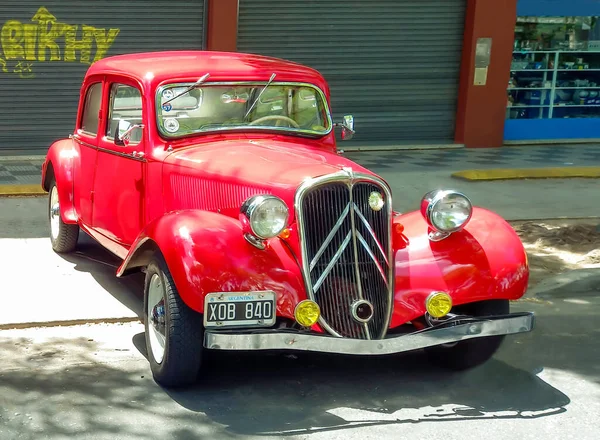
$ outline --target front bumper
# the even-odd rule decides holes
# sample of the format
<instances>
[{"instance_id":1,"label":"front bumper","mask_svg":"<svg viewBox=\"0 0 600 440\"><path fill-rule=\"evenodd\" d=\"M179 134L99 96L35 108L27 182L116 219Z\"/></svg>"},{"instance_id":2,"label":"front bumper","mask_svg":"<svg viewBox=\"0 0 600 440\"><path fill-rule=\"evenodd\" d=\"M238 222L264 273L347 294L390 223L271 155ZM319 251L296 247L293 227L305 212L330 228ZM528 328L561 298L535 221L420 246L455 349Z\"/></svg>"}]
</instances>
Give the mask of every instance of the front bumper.
<instances>
[{"instance_id":1,"label":"front bumper","mask_svg":"<svg viewBox=\"0 0 600 440\"><path fill-rule=\"evenodd\" d=\"M344 354L367 355L381 355L412 351L428 347L476 338L522 333L531 331L534 326L534 312L525 312L491 317L460 319L425 329L406 334L390 336L379 340L362 340L286 331L265 330L225 332L205 331L204 347L208 349L221 350L294 350Z\"/></svg>"}]
</instances>

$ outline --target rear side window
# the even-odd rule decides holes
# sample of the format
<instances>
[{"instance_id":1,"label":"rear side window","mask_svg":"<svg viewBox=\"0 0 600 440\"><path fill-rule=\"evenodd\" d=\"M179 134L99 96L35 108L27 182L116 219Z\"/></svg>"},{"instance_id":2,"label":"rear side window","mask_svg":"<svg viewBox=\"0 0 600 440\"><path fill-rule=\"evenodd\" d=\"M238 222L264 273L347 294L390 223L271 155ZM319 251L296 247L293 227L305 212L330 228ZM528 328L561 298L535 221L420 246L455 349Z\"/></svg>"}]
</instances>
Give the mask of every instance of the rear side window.
<instances>
[{"instance_id":1,"label":"rear side window","mask_svg":"<svg viewBox=\"0 0 600 440\"><path fill-rule=\"evenodd\" d=\"M84 132L95 136L98 132L99 122L99 112L101 107L102 93L102 83L95 83L88 88L85 99L81 124L81 128Z\"/></svg>"}]
</instances>

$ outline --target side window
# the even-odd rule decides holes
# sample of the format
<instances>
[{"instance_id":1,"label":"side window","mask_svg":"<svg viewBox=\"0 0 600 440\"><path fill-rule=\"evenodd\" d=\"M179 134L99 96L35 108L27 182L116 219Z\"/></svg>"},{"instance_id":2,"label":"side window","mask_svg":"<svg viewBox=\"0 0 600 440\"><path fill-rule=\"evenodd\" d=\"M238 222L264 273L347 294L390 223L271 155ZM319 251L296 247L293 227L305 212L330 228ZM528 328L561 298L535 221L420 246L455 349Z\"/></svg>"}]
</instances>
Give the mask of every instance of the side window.
<instances>
[{"instance_id":1,"label":"side window","mask_svg":"<svg viewBox=\"0 0 600 440\"><path fill-rule=\"evenodd\" d=\"M142 124L142 101L141 92L135 87L116 83L111 85L110 94L108 120L107 129L105 134L108 139L113 139L119 124L119 120L125 120L131 124ZM135 144L141 141L142 130L136 127L131 134L131 144Z\"/></svg>"},{"instance_id":2,"label":"side window","mask_svg":"<svg viewBox=\"0 0 600 440\"><path fill-rule=\"evenodd\" d=\"M99 114L102 98L102 83L95 83L88 88L85 99L81 124L81 130L88 134L95 135L98 133L99 119Z\"/></svg>"}]
</instances>

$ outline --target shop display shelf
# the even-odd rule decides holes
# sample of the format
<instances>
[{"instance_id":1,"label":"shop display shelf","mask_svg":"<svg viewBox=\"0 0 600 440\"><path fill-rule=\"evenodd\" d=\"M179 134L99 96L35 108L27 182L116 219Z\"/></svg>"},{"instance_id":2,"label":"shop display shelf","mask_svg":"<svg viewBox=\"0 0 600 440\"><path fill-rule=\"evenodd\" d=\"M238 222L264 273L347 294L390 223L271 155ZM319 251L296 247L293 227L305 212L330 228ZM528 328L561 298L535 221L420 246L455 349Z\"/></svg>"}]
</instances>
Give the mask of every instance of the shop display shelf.
<instances>
[{"instance_id":1,"label":"shop display shelf","mask_svg":"<svg viewBox=\"0 0 600 440\"><path fill-rule=\"evenodd\" d=\"M514 104L510 106L507 106L507 109L524 108L548 108L552 106L548 104L544 105L528 105Z\"/></svg>"},{"instance_id":2,"label":"shop display shelf","mask_svg":"<svg viewBox=\"0 0 600 440\"><path fill-rule=\"evenodd\" d=\"M575 72L579 73L592 72L600 72L600 68L593 68L588 69L556 69L557 72Z\"/></svg>"},{"instance_id":3,"label":"shop display shelf","mask_svg":"<svg viewBox=\"0 0 600 440\"><path fill-rule=\"evenodd\" d=\"M510 87L506 90L511 91L525 91L529 90L533 91L540 90L545 90L550 91L551 89L551 87Z\"/></svg>"},{"instance_id":4,"label":"shop display shelf","mask_svg":"<svg viewBox=\"0 0 600 440\"><path fill-rule=\"evenodd\" d=\"M551 72L555 70L553 69L511 69L510 72L541 72L539 73L547 72Z\"/></svg>"},{"instance_id":5,"label":"shop display shelf","mask_svg":"<svg viewBox=\"0 0 600 440\"><path fill-rule=\"evenodd\" d=\"M553 108L596 108L600 107L600 104L554 104Z\"/></svg>"}]
</instances>

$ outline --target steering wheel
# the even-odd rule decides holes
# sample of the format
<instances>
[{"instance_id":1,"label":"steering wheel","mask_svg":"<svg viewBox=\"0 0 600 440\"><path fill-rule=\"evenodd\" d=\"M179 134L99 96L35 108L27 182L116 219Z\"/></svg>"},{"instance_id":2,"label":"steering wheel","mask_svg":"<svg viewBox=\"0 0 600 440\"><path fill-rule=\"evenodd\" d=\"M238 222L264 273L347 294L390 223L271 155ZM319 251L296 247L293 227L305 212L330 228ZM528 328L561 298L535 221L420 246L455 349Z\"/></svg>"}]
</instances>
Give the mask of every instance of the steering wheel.
<instances>
[{"instance_id":1,"label":"steering wheel","mask_svg":"<svg viewBox=\"0 0 600 440\"><path fill-rule=\"evenodd\" d=\"M256 125L267 120L271 120L271 119L279 121L284 121L290 123L293 127L297 128L301 128L297 122L290 118L286 116L280 115L268 115L263 117L262 117L249 123L249 125Z\"/></svg>"}]
</instances>

